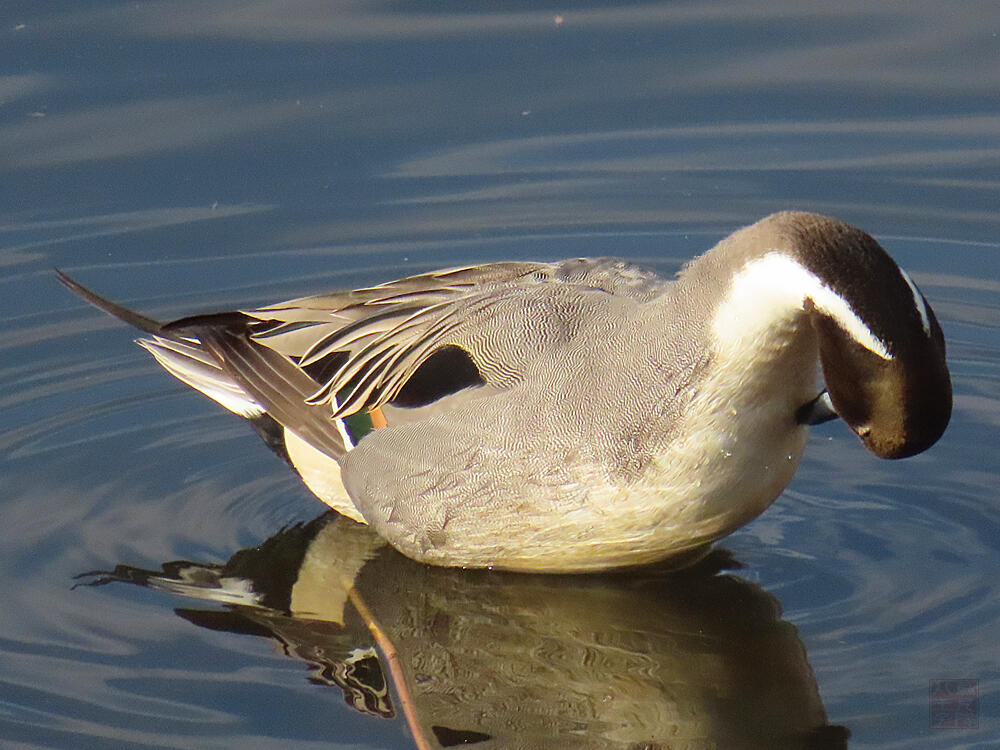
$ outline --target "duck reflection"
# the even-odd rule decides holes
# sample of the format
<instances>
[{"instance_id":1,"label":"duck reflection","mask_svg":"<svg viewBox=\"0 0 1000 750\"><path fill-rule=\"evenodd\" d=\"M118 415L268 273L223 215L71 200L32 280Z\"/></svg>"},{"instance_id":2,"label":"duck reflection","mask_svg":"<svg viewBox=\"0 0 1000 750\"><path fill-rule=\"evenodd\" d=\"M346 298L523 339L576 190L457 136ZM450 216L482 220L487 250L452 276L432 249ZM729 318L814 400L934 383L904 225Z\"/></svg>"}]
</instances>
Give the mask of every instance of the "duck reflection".
<instances>
[{"instance_id":1,"label":"duck reflection","mask_svg":"<svg viewBox=\"0 0 1000 750\"><path fill-rule=\"evenodd\" d=\"M717 550L682 571L648 568L601 576L554 576L433 568L409 560L387 546L367 528L333 513L280 532L262 545L237 552L224 566L170 561L157 572L120 565L112 572L87 574L94 585L123 581L222 603L223 609L177 609L178 615L202 627L275 639L289 655L307 662L313 682L337 686L353 708L376 717L405 716L419 748L475 744L483 748L605 748L635 750L723 748L844 748L848 730L829 725L805 651L793 625L781 620L778 600L754 585L722 571L739 567L726 552Z\"/></svg>"}]
</instances>

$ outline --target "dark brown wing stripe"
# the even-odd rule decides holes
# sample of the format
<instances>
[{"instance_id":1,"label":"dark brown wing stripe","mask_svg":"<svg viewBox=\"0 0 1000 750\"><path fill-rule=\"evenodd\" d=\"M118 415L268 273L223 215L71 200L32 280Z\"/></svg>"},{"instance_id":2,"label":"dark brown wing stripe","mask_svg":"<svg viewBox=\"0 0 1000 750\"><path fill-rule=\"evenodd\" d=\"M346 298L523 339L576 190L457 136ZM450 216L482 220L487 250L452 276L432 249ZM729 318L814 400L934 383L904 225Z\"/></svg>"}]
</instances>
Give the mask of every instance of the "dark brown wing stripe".
<instances>
[{"instance_id":1,"label":"dark brown wing stripe","mask_svg":"<svg viewBox=\"0 0 1000 750\"><path fill-rule=\"evenodd\" d=\"M337 459L346 452L344 442L337 430L328 405L310 406L305 400L314 392L318 384L283 355L252 342L243 334L206 327L196 327L191 331L219 361L225 371L262 405L274 419L332 458Z\"/></svg>"}]
</instances>

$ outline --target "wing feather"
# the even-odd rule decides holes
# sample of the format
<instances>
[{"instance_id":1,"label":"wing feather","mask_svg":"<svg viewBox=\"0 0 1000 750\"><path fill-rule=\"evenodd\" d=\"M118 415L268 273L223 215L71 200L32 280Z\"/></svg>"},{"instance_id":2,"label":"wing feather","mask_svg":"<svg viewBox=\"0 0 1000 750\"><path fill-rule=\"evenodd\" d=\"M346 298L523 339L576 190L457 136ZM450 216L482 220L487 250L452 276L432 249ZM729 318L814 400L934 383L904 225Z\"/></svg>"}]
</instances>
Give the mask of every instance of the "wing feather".
<instances>
[{"instance_id":1,"label":"wing feather","mask_svg":"<svg viewBox=\"0 0 1000 750\"><path fill-rule=\"evenodd\" d=\"M216 356L226 372L243 387L245 391L262 404L274 419L319 450L336 459L343 455L348 448L335 428L328 409L311 406L306 402L316 382L285 356L258 344L242 335L233 335L229 330L206 327L193 330L203 346Z\"/></svg>"},{"instance_id":2,"label":"wing feather","mask_svg":"<svg viewBox=\"0 0 1000 750\"><path fill-rule=\"evenodd\" d=\"M237 413L252 419L265 412L317 449L338 460L351 447L340 419L364 409L374 409L393 402L424 363L443 347L455 346L466 352L484 384L504 388L519 379L522 372L581 312L585 297L599 291L643 302L659 293L666 282L650 272L614 259L577 259L553 263L512 262L460 267L413 276L358 290L309 297L247 311L193 316L164 325L101 297L59 271L59 281L91 303L152 335L139 341L170 373Z\"/></svg>"},{"instance_id":3,"label":"wing feather","mask_svg":"<svg viewBox=\"0 0 1000 750\"><path fill-rule=\"evenodd\" d=\"M539 300L555 287L592 292L597 290L642 301L656 295L666 282L653 273L614 259L577 259L553 263L510 262L453 268L409 277L366 288L299 299L243 312L252 319L251 341L290 358L301 368L328 362L336 365L326 379L302 398L310 408L326 405L336 419L367 408L373 409L391 402L421 365L442 346L453 345L467 349L491 315L506 316L502 324L514 328L532 325L532 313L531 301L536 289ZM489 363L495 372L512 375L503 350L495 351L495 335L486 346L497 361ZM515 294L524 300L523 308L511 303Z\"/></svg>"}]
</instances>

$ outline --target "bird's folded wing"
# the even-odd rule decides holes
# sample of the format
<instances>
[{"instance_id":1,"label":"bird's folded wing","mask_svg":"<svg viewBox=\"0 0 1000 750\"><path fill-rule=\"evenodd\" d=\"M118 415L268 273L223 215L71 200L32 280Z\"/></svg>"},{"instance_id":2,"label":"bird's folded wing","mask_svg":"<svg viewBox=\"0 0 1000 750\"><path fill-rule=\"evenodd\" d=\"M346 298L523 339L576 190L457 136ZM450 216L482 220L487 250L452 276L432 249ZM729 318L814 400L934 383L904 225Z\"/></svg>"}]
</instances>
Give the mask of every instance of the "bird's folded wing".
<instances>
[{"instance_id":1,"label":"bird's folded wing","mask_svg":"<svg viewBox=\"0 0 1000 750\"><path fill-rule=\"evenodd\" d=\"M469 353L480 370L501 373L509 380L518 378L515 362L525 356L524 347L532 340L543 343L548 329L572 297L602 293L642 300L653 297L665 282L653 273L613 259L578 259L556 263L500 263L438 271L350 292L306 298L243 312L259 322L251 326L253 342L295 359L301 368L320 367L322 384L305 396L311 405L329 404L335 417L350 415L364 408L375 409L392 401L419 367L443 346L456 345Z\"/></svg>"},{"instance_id":2,"label":"bird's folded wing","mask_svg":"<svg viewBox=\"0 0 1000 750\"><path fill-rule=\"evenodd\" d=\"M214 355L223 369L279 423L319 450L336 459L343 455L347 447L333 420L328 407L310 404L307 399L316 389L316 382L286 356L254 342L241 333L205 326L192 329L203 347Z\"/></svg>"}]
</instances>

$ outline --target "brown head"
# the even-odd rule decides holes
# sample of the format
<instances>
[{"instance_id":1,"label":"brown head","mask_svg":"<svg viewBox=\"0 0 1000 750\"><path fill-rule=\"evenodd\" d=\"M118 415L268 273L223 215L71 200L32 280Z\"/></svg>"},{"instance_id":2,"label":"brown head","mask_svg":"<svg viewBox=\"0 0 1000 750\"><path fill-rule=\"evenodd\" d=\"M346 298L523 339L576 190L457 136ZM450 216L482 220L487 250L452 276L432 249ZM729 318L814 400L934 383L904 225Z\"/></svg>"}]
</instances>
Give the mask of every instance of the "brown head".
<instances>
[{"instance_id":1,"label":"brown head","mask_svg":"<svg viewBox=\"0 0 1000 750\"><path fill-rule=\"evenodd\" d=\"M952 393L942 330L933 311L915 284L871 236L856 228L827 217L801 213L776 214L791 237L799 262L819 279L857 318L849 320L834 306L809 299L805 303L817 332L822 370L834 409L871 451L882 458L903 458L926 450L940 438L950 420Z\"/></svg>"}]
</instances>

